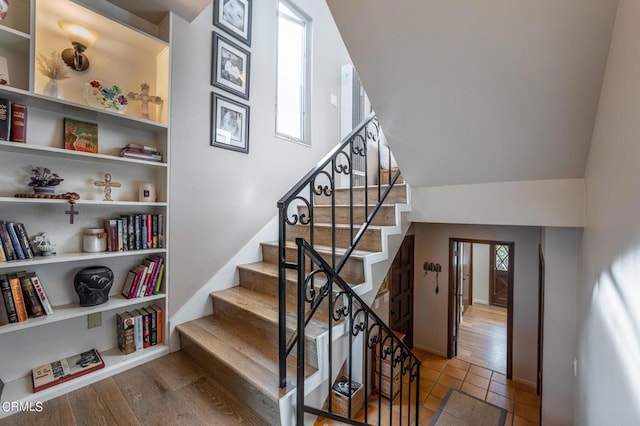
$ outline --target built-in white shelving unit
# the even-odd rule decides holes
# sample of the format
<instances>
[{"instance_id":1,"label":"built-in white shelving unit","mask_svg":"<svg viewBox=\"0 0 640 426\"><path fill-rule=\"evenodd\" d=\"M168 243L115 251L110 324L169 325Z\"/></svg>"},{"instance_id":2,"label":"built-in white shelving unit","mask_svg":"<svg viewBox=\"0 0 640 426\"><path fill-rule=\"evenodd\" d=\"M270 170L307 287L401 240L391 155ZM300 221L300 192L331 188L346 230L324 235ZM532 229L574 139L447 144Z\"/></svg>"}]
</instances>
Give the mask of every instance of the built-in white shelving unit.
<instances>
[{"instance_id":1,"label":"built-in white shelving unit","mask_svg":"<svg viewBox=\"0 0 640 426\"><path fill-rule=\"evenodd\" d=\"M27 135L25 144L0 140L0 220L23 223L30 236L45 231L56 247L56 255L0 263L0 275L23 271L34 272L38 275L53 306L54 314L0 327L0 378L6 383L1 401L44 401L169 353L167 320L169 285L166 269L160 294L128 300L120 294L128 271L152 254L164 257L167 269L170 246L168 229L169 181L169 107L170 15L162 22L162 28L152 35L127 23L127 12L94 0L11 0L9 12L0 26L0 56L6 58L9 66L10 84L0 86L0 98L27 106ZM82 252L82 236L86 228L102 227L105 219L140 213L163 214L165 243L163 248L114 252L86 253ZM57 23L63 19L75 21L99 33L98 40L84 52L90 60L89 70L81 72L70 71L70 78L60 81L64 100L46 96L44 88L48 79L38 72L36 56L70 48L71 44ZM153 304L163 307L163 343L128 355L121 354L116 345L116 314ZM96 347L105 359L106 368L36 393L32 393L31 368ZM152 94L162 97L163 103L149 106L149 118L141 118L141 103L132 99L124 113L88 106L82 90L90 79L120 86L125 95L132 91L139 94L142 82L150 85ZM80 307L73 285L73 277L80 269L97 265L109 266L115 277L108 302L98 306ZM75 203L76 216L73 225L65 212L71 204L65 199L16 198L15 194L27 194L32 190L27 186L30 169L36 166L49 167L64 179L57 192L75 192L81 196ZM98 154L64 150L63 134L64 117L98 124ZM162 163L119 157L119 150L128 143L152 146L162 153ZM103 178L107 172L122 186L111 191L112 201L103 201L103 190L92 183ZM138 202L138 186L142 183L155 183L158 197L156 202ZM100 315L102 326L88 328L88 315ZM0 417L12 414L0 410ZM131 16L131 22L139 22L139 18Z\"/></svg>"}]
</instances>

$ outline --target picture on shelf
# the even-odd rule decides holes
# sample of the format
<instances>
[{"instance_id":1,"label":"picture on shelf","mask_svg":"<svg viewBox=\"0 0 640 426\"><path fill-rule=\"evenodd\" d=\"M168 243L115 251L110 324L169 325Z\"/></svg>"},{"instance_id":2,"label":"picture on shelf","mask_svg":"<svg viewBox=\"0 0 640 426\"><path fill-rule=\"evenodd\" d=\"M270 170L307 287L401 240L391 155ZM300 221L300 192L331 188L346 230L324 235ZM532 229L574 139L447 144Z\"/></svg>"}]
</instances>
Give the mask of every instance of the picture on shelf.
<instances>
[{"instance_id":1,"label":"picture on shelf","mask_svg":"<svg viewBox=\"0 0 640 426\"><path fill-rule=\"evenodd\" d=\"M214 146L234 150L245 153L249 152L249 106L237 102L225 97L221 96L216 93L212 93L212 136L211 145Z\"/></svg>"},{"instance_id":2,"label":"picture on shelf","mask_svg":"<svg viewBox=\"0 0 640 426\"><path fill-rule=\"evenodd\" d=\"M4 57L0 56L0 85L9 85L10 83L9 73L7 59Z\"/></svg>"},{"instance_id":3,"label":"picture on shelf","mask_svg":"<svg viewBox=\"0 0 640 426\"><path fill-rule=\"evenodd\" d=\"M227 32L249 46L251 45L251 32L252 0L216 0L214 7L214 24Z\"/></svg>"},{"instance_id":4,"label":"picture on shelf","mask_svg":"<svg viewBox=\"0 0 640 426\"><path fill-rule=\"evenodd\" d=\"M98 125L95 123L86 122L68 118L64 118L64 148L67 150L73 150L83 152L98 153Z\"/></svg>"},{"instance_id":5,"label":"picture on shelf","mask_svg":"<svg viewBox=\"0 0 640 426\"><path fill-rule=\"evenodd\" d=\"M219 87L245 99L249 99L250 54L249 52L221 36L213 32L213 44L212 85Z\"/></svg>"}]
</instances>

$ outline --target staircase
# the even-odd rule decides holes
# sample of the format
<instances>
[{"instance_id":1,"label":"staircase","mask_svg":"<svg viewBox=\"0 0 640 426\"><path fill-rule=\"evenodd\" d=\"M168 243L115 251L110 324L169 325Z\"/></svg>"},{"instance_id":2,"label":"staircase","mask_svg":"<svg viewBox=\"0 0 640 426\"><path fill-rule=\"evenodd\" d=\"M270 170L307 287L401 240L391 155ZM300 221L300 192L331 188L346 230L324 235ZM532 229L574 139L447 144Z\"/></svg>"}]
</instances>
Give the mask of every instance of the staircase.
<instances>
[{"instance_id":1,"label":"staircase","mask_svg":"<svg viewBox=\"0 0 640 426\"><path fill-rule=\"evenodd\" d=\"M296 356L288 356L285 361L286 377L280 369L283 360L278 354L282 349L279 337L280 328L279 291L280 286L279 241L261 243L262 261L238 266L239 274L239 286L211 293L213 315L178 325L182 350L207 369L216 381L222 383L261 416L266 424L295 424L296 377L305 377L304 394L316 393L314 406L321 407L328 392L316 392L322 383L326 385L332 368L327 368L327 345L329 305L326 299L319 306L315 315L304 329L304 365L298 369ZM286 238L282 250L287 262L295 262L298 254L295 238L302 238L313 241L313 249L329 264L333 265L346 252L349 256L339 274L360 296L366 296L371 301L407 229L407 222L401 213L408 210L408 188L403 184L390 188L384 203L354 249L350 243L378 199L380 190L385 191L386 187L377 185L370 187L335 188L335 196L313 195L312 203L301 203L292 207L297 218L310 217L309 208L313 208L313 223L304 224L304 219L286 226ZM283 276L286 291L284 320L287 337L293 336L298 328L298 271L288 269ZM284 386L279 386L285 376ZM335 216L335 227L331 224Z\"/></svg>"}]
</instances>

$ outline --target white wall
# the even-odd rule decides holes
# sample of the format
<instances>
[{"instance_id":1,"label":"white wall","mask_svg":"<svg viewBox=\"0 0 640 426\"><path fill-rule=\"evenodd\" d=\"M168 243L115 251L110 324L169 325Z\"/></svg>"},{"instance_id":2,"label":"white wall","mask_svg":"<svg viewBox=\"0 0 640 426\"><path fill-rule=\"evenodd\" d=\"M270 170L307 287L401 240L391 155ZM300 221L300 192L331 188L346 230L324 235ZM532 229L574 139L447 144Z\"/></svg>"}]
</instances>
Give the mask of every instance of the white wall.
<instances>
[{"instance_id":1,"label":"white wall","mask_svg":"<svg viewBox=\"0 0 640 426\"><path fill-rule=\"evenodd\" d=\"M583 230L574 228L545 228L543 232L544 236L542 245L545 258L544 330L543 375L542 420L544 425L565 425L573 423L574 413L575 380L573 372L573 359L575 355L575 343L577 338L576 295L578 276L578 258L580 239Z\"/></svg>"},{"instance_id":2,"label":"white wall","mask_svg":"<svg viewBox=\"0 0 640 426\"><path fill-rule=\"evenodd\" d=\"M535 385L537 370L538 284L538 246L540 239L540 229L536 227L449 225L414 223L415 235L415 269L414 334L414 345L439 354L446 354L447 346L448 291L449 273L449 238L510 241L515 242L514 299L513 367L513 380ZM422 263L428 261L443 264L443 270L439 277L439 294L435 293L435 274L430 273L425 277L422 270Z\"/></svg>"},{"instance_id":3,"label":"white wall","mask_svg":"<svg viewBox=\"0 0 640 426\"><path fill-rule=\"evenodd\" d=\"M473 303L489 304L489 258L490 246L487 244L472 244L473 256L473 280L472 299Z\"/></svg>"},{"instance_id":4,"label":"white wall","mask_svg":"<svg viewBox=\"0 0 640 426\"><path fill-rule=\"evenodd\" d=\"M330 95L340 93L340 67L350 60L325 3L309 0L294 1L313 19L313 44L311 148L274 137L275 104L276 0L253 1L253 31L251 53L250 99L250 135L248 155L210 146L211 83L212 6L207 7L191 24L176 16L172 39L171 165L171 187L170 315L174 314L225 265L228 260L277 214L276 201L340 140L339 108L330 104Z\"/></svg>"},{"instance_id":5,"label":"white wall","mask_svg":"<svg viewBox=\"0 0 640 426\"><path fill-rule=\"evenodd\" d=\"M410 217L411 221L438 223L457 223L532 226L560 226L581 227L584 223L584 181L580 179L555 179L553 180L527 181L413 188L412 196L412 211Z\"/></svg>"},{"instance_id":6,"label":"white wall","mask_svg":"<svg viewBox=\"0 0 640 426\"><path fill-rule=\"evenodd\" d=\"M586 190L586 226L582 243L581 274L578 289L579 334L578 353L578 389L575 424L586 425L614 424L619 425L640 425L640 309L640 197L638 186L640 179L640 145L637 140L640 133L640 26L640 2L633 0L621 0L619 4L599 106L588 164L585 174Z\"/></svg>"}]
</instances>

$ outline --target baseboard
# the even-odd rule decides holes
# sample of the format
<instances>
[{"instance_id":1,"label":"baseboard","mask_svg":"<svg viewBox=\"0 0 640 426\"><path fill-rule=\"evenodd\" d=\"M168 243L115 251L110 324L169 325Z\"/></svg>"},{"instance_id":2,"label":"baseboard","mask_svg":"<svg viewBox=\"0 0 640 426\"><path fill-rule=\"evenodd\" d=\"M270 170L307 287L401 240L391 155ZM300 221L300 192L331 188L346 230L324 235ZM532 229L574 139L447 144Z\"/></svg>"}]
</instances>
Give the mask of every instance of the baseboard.
<instances>
[{"instance_id":1,"label":"baseboard","mask_svg":"<svg viewBox=\"0 0 640 426\"><path fill-rule=\"evenodd\" d=\"M427 347L414 344L414 349L417 349L431 353L435 355L438 355L443 357L446 358L446 353L430 348Z\"/></svg>"},{"instance_id":2,"label":"baseboard","mask_svg":"<svg viewBox=\"0 0 640 426\"><path fill-rule=\"evenodd\" d=\"M537 383L533 382L520 378L516 377L512 377L512 381L527 385L534 388L535 390L537 387Z\"/></svg>"},{"instance_id":3,"label":"baseboard","mask_svg":"<svg viewBox=\"0 0 640 426\"><path fill-rule=\"evenodd\" d=\"M489 305L488 301L483 300L479 299L473 299L473 304Z\"/></svg>"}]
</instances>

